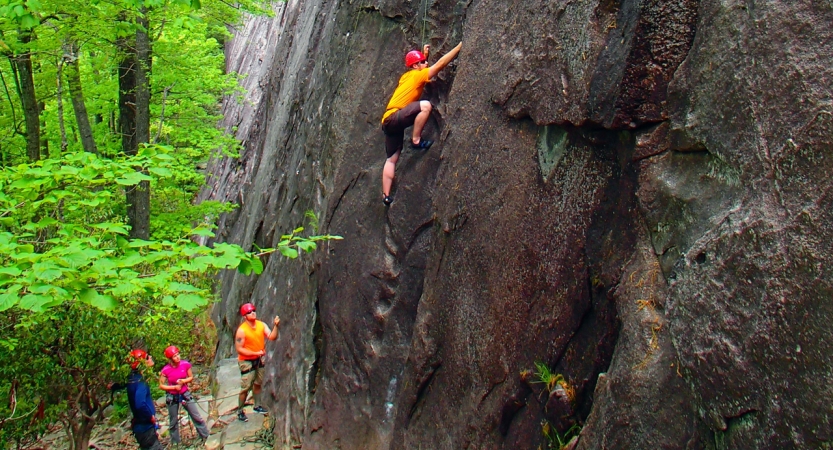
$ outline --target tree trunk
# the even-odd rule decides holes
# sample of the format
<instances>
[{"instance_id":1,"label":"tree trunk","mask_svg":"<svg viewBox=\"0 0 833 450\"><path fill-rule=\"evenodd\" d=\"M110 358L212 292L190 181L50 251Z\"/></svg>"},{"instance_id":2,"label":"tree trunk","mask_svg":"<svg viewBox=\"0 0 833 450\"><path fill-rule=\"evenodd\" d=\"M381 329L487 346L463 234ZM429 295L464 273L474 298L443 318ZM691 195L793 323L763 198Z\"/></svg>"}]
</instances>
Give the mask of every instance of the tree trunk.
<instances>
[{"instance_id":1,"label":"tree trunk","mask_svg":"<svg viewBox=\"0 0 833 450\"><path fill-rule=\"evenodd\" d=\"M57 112L60 135L60 150L62 154L66 152L68 146L67 137L65 126L63 102L63 92L64 84L62 79L63 77L63 70L64 64L63 60L58 61L56 77L57 89L56 96Z\"/></svg>"},{"instance_id":2,"label":"tree trunk","mask_svg":"<svg viewBox=\"0 0 833 450\"><path fill-rule=\"evenodd\" d=\"M93 429L95 425L95 421L90 420L82 416L81 420L77 427L73 427L73 431L71 438L71 442L73 450L85 450L89 448L89 443Z\"/></svg>"},{"instance_id":3,"label":"tree trunk","mask_svg":"<svg viewBox=\"0 0 833 450\"><path fill-rule=\"evenodd\" d=\"M149 77L151 65L149 37L147 33L148 21L145 15L147 10L142 9L141 15L137 20L137 24L142 28L136 31L136 55L138 63L136 66L136 124L137 144L149 143L150 117L150 94Z\"/></svg>"},{"instance_id":4,"label":"tree trunk","mask_svg":"<svg viewBox=\"0 0 833 450\"><path fill-rule=\"evenodd\" d=\"M98 153L97 147L94 139L84 99L81 82L78 58L78 46L73 42L66 42L64 45L64 53L63 57L66 64L66 71L67 83L74 112L77 126L81 139L82 145L85 151L93 153Z\"/></svg>"},{"instance_id":5,"label":"tree trunk","mask_svg":"<svg viewBox=\"0 0 833 450\"><path fill-rule=\"evenodd\" d=\"M12 61L19 88L18 93L20 97L25 119L27 150L27 155L30 162L34 162L40 159L40 123L33 76L33 71L30 52L28 49L22 53L13 56ZM31 33L21 31L19 35L20 42L26 46L31 40Z\"/></svg>"},{"instance_id":6,"label":"tree trunk","mask_svg":"<svg viewBox=\"0 0 833 450\"><path fill-rule=\"evenodd\" d=\"M139 47L144 46L142 54L145 58L149 52L147 48L147 34L143 32L137 32L134 40L123 38L117 42L124 56L119 65L119 122L122 139L122 150L127 155L137 155L140 139L139 132L143 133L144 142L147 142L149 114L143 112L147 107L149 97L147 83L146 66L140 68L139 59ZM130 238L149 239L149 185L146 181L138 185L129 187L126 192L126 196L128 223L131 227ZM140 124L144 115L145 126ZM140 42L143 34L145 42Z\"/></svg>"},{"instance_id":7,"label":"tree trunk","mask_svg":"<svg viewBox=\"0 0 833 450\"><path fill-rule=\"evenodd\" d=\"M46 107L45 101L38 101L37 105L38 117L40 121L39 129L45 129L46 127L45 115L44 114ZM40 142L40 154L49 157L50 153L49 148L49 141L46 134L39 133L41 137Z\"/></svg>"},{"instance_id":8,"label":"tree trunk","mask_svg":"<svg viewBox=\"0 0 833 450\"><path fill-rule=\"evenodd\" d=\"M140 28L136 33L136 62L135 68L136 80L136 111L135 115L136 131L136 140L137 150L140 145L149 143L150 125L150 81L149 77L150 69L150 44L147 31L148 23L146 16L146 10L142 9L141 14L136 21ZM149 240L150 196L150 186L148 181L142 181L136 188L128 191L128 202L132 207L128 209L128 216L131 227L130 237Z\"/></svg>"},{"instance_id":9,"label":"tree trunk","mask_svg":"<svg viewBox=\"0 0 833 450\"><path fill-rule=\"evenodd\" d=\"M73 404L69 405L70 410L62 421L65 423L70 439L69 438L71 450L87 450L89 447L89 442L95 425L103 420L103 415L102 410L99 406L90 396L91 394L87 386L81 386L81 391L76 396L77 401Z\"/></svg>"},{"instance_id":10,"label":"tree trunk","mask_svg":"<svg viewBox=\"0 0 833 450\"><path fill-rule=\"evenodd\" d=\"M118 102L119 110L119 131L122 141L122 150L126 155L131 155L137 152L135 107L136 99L135 91L136 79L134 67L136 61L134 48L131 41L125 38L121 38L118 42L119 47L123 55L118 67L119 77L119 98Z\"/></svg>"}]
</instances>

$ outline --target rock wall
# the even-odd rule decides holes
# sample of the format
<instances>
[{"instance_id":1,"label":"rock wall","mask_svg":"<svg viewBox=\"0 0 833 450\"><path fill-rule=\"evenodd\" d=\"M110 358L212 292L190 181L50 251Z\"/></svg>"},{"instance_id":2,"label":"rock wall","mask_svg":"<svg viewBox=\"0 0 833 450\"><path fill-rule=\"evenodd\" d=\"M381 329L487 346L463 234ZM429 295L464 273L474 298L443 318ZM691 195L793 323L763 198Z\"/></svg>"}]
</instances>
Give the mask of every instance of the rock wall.
<instances>
[{"instance_id":1,"label":"rock wall","mask_svg":"<svg viewBox=\"0 0 833 450\"><path fill-rule=\"evenodd\" d=\"M290 0L275 7L275 17L251 19L228 46L228 69L246 73L247 99L225 102L225 124L245 144L240 159L219 157L210 164L210 185L201 197L237 202L239 209L221 219L218 238L244 245L273 246L312 210L320 217L320 232L345 236L296 261L270 256L260 277L226 273L220 280L223 301L213 311L221 332L218 359L230 355L239 304L254 301L261 318L282 315L281 340L269 345L266 392L280 442L316 449L425 448L537 448L545 443L542 420L562 433L575 423L584 425L577 446L583 449L665 448L706 449L827 448L831 439L831 239L832 104L833 58L833 6L827 2L679 0L568 1L498 1ZM434 59L463 40L460 57L424 92L435 106L425 133L438 141L426 154L402 153L390 208L382 206L380 181L385 152L379 119L401 72L404 52L430 42ZM550 395L528 375L538 361L565 377L569 388Z\"/></svg>"}]
</instances>

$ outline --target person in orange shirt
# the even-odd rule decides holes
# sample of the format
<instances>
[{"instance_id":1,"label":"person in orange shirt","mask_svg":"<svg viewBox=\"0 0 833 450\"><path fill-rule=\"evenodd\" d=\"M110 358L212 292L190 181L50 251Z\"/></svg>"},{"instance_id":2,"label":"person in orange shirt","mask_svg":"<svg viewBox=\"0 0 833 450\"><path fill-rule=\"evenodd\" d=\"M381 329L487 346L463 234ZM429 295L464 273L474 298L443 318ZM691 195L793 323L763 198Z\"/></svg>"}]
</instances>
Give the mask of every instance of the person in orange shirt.
<instances>
[{"instance_id":1,"label":"person in orange shirt","mask_svg":"<svg viewBox=\"0 0 833 450\"><path fill-rule=\"evenodd\" d=\"M388 104L382 118L382 129L385 135L386 155L387 159L384 166L382 177L383 203L388 207L393 200L390 194L395 172L395 166L399 158L402 148L405 129L413 125L412 142L412 149L427 150L434 142L430 140L423 140L420 135L432 109L431 103L426 100L420 100L424 86L456 57L462 46L461 42L429 68L427 60L429 45L425 45L422 52L414 50L405 55L405 64L411 69L401 76L399 83Z\"/></svg>"},{"instance_id":2,"label":"person in orange shirt","mask_svg":"<svg viewBox=\"0 0 833 450\"><path fill-rule=\"evenodd\" d=\"M261 390L264 374L263 358L265 354L265 338L273 341L277 339L280 319L277 315L274 319L274 329L270 330L264 322L257 320L255 306L249 302L240 307L240 313L245 319L238 328L235 337L235 348L238 354L238 363L241 374L241 384L242 390L239 396L238 419L244 422L249 421L243 409L250 389L253 391L253 396L255 401L254 412L265 414L269 411L259 404L260 400L258 396Z\"/></svg>"}]
</instances>

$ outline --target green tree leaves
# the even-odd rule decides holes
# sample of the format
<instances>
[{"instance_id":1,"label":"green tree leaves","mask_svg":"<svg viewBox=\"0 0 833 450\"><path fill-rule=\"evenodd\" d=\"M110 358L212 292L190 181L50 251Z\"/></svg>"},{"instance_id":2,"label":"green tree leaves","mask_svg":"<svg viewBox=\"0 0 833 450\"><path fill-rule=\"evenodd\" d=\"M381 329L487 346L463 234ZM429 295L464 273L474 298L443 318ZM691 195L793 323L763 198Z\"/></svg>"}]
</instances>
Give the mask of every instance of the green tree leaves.
<instances>
[{"instance_id":1,"label":"green tree leaves","mask_svg":"<svg viewBox=\"0 0 833 450\"><path fill-rule=\"evenodd\" d=\"M0 311L14 307L39 313L65 302L76 300L104 310L114 309L121 300L133 296L150 299L172 296L174 305L186 310L205 305L211 298L211 292L182 282L205 273L228 268L237 268L243 260L256 274L263 270L257 257L235 245L219 244L213 248L198 245L190 239L190 229L174 240L146 241L124 239L129 230L120 216L113 214L110 202L115 190L130 188L146 178L156 181L151 175L137 177L135 167L143 168L152 174L162 173L171 160L165 147L146 148L134 158L106 159L85 152L65 154L61 159L51 159L4 168L0 172L0 210L3 214L0 239ZM202 225L197 230L199 234L210 232Z\"/></svg>"},{"instance_id":2,"label":"green tree leaves","mask_svg":"<svg viewBox=\"0 0 833 450\"><path fill-rule=\"evenodd\" d=\"M25 1L17 0L16 1L4 2L3 6L0 6L0 17L4 17L13 21L21 28L27 30L31 29L39 24L39 20L35 18L31 11L40 11L41 5L38 0L29 0Z\"/></svg>"}]
</instances>

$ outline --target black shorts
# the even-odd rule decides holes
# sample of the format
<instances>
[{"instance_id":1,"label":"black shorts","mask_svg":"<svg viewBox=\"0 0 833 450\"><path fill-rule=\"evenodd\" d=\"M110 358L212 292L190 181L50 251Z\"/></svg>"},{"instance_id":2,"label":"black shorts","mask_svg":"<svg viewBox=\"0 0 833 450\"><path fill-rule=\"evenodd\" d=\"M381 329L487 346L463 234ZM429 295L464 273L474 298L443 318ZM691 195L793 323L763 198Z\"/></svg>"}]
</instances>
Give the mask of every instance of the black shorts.
<instances>
[{"instance_id":1,"label":"black shorts","mask_svg":"<svg viewBox=\"0 0 833 450\"><path fill-rule=\"evenodd\" d=\"M421 112L420 101L416 101L411 103L389 116L382 125L382 130L385 135L386 155L388 159L398 152L402 150L405 129L413 125L416 117Z\"/></svg>"}]
</instances>

